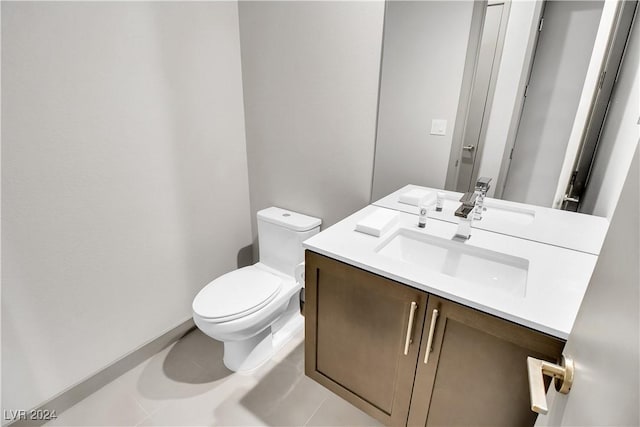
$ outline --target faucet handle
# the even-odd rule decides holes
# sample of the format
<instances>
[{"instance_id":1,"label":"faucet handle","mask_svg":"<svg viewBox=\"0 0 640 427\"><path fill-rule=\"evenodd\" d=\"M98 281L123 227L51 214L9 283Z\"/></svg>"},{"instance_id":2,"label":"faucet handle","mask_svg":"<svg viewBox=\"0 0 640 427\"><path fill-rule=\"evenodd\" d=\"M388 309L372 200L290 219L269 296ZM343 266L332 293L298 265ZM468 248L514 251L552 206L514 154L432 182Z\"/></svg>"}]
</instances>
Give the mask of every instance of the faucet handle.
<instances>
[{"instance_id":1,"label":"faucet handle","mask_svg":"<svg viewBox=\"0 0 640 427\"><path fill-rule=\"evenodd\" d=\"M478 194L474 192L467 192L463 194L463 196L458 200L464 204L469 205L475 204L475 202L478 196Z\"/></svg>"},{"instance_id":2,"label":"faucet handle","mask_svg":"<svg viewBox=\"0 0 640 427\"><path fill-rule=\"evenodd\" d=\"M492 178L488 177L479 177L475 185L475 189L481 191L485 193L489 190L490 186L490 182L492 181Z\"/></svg>"}]
</instances>

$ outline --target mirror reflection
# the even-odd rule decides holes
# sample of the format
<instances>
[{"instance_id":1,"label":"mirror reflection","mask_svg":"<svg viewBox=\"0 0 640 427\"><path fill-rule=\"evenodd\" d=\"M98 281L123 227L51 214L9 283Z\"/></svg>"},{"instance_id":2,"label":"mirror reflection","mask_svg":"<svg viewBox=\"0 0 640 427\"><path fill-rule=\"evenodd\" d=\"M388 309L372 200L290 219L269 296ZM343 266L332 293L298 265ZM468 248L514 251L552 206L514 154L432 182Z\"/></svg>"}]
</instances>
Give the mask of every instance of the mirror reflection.
<instances>
[{"instance_id":1,"label":"mirror reflection","mask_svg":"<svg viewBox=\"0 0 640 427\"><path fill-rule=\"evenodd\" d=\"M601 190L602 177L589 172L609 162L610 148L598 147L598 140L628 36L635 7L616 10L614 24L606 23L605 1L498 1L484 2L462 1L390 1L386 5L372 201L376 200L408 184L465 192L472 190L480 177L492 178L488 196L524 203L594 213L593 193ZM598 46L612 27L618 39L609 42L606 64L597 58ZM597 76L598 86L590 83L605 65L612 84Z\"/></svg>"}]
</instances>

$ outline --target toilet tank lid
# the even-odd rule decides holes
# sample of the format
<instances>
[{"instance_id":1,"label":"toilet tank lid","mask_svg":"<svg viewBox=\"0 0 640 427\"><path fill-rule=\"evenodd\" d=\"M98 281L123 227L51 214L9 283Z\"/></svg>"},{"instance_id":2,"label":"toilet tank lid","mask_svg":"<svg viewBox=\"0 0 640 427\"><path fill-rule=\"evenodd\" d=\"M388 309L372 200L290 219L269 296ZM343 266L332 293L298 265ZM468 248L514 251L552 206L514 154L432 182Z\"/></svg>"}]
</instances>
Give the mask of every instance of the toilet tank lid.
<instances>
[{"instance_id":1,"label":"toilet tank lid","mask_svg":"<svg viewBox=\"0 0 640 427\"><path fill-rule=\"evenodd\" d=\"M292 211L276 207L270 207L257 212L258 221L264 221L285 227L294 231L299 231L301 232L310 230L321 225L321 219L294 212Z\"/></svg>"}]
</instances>

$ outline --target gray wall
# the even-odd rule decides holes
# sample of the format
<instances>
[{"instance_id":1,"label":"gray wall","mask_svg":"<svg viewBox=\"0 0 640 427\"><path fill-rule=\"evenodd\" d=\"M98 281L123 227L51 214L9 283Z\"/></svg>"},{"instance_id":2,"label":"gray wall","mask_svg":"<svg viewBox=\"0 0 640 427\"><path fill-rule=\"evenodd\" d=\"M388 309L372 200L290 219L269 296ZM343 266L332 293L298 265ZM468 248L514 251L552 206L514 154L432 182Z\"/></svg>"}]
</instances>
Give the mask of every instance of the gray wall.
<instances>
[{"instance_id":1,"label":"gray wall","mask_svg":"<svg viewBox=\"0 0 640 427\"><path fill-rule=\"evenodd\" d=\"M373 164L379 68L384 9L384 2L243 2L239 4L244 97L252 218L255 236L255 212L271 204L322 218L324 228L369 203Z\"/></svg>"},{"instance_id":2,"label":"gray wall","mask_svg":"<svg viewBox=\"0 0 640 427\"><path fill-rule=\"evenodd\" d=\"M236 267L236 252L251 242L240 61L237 4L233 2L183 3L2 2L2 369L3 409L30 409L190 317L192 300L198 289L217 276Z\"/></svg>"},{"instance_id":3,"label":"gray wall","mask_svg":"<svg viewBox=\"0 0 640 427\"><path fill-rule=\"evenodd\" d=\"M388 2L385 30L379 117L372 199L376 200L408 184L415 184L444 189L463 76L473 9L473 1L430 1ZM432 119L447 119L447 130L445 136L430 135Z\"/></svg>"},{"instance_id":4,"label":"gray wall","mask_svg":"<svg viewBox=\"0 0 640 427\"><path fill-rule=\"evenodd\" d=\"M603 128L589 182L580 208L582 212L596 215L611 218L620 194L634 151L638 145L640 135L638 123L640 115L640 104L638 100L640 91L640 27L636 19L611 101L605 124Z\"/></svg>"}]
</instances>

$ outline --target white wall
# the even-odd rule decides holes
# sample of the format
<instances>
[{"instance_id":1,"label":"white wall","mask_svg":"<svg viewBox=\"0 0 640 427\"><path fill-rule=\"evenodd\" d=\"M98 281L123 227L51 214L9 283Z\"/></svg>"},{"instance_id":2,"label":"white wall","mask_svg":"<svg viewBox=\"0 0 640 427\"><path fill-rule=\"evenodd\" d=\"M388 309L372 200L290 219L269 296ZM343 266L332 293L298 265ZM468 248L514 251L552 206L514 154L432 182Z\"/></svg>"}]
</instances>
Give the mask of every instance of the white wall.
<instances>
[{"instance_id":1,"label":"white wall","mask_svg":"<svg viewBox=\"0 0 640 427\"><path fill-rule=\"evenodd\" d=\"M369 203L373 164L380 56L384 13L384 2L241 2L239 6L244 96L252 217L255 232L255 211L274 205L322 218L324 228Z\"/></svg>"},{"instance_id":2,"label":"white wall","mask_svg":"<svg viewBox=\"0 0 640 427\"><path fill-rule=\"evenodd\" d=\"M540 3L535 1L511 1L505 37L495 89L481 157L478 176L490 177L493 179L488 195L493 198L498 182L506 144L515 137L524 87L526 81L534 43L534 38L537 33Z\"/></svg>"},{"instance_id":3,"label":"white wall","mask_svg":"<svg viewBox=\"0 0 640 427\"><path fill-rule=\"evenodd\" d=\"M620 194L632 158L640 137L640 104L639 100L640 88L640 29L636 19L618 78L598 147L594 164L581 208L581 212L611 218Z\"/></svg>"},{"instance_id":4,"label":"white wall","mask_svg":"<svg viewBox=\"0 0 640 427\"><path fill-rule=\"evenodd\" d=\"M237 7L235 2L180 3L2 2L2 367L3 409L27 409L39 404L190 317L192 297L204 285L218 275L235 268L237 250L251 242Z\"/></svg>"},{"instance_id":5,"label":"white wall","mask_svg":"<svg viewBox=\"0 0 640 427\"><path fill-rule=\"evenodd\" d=\"M378 129L372 199L375 200L407 184L423 185L436 188L444 188L461 88L473 9L473 1L419 1L415 2L389 2L386 15ZM432 119L447 119L447 136L430 135Z\"/></svg>"}]
</instances>

